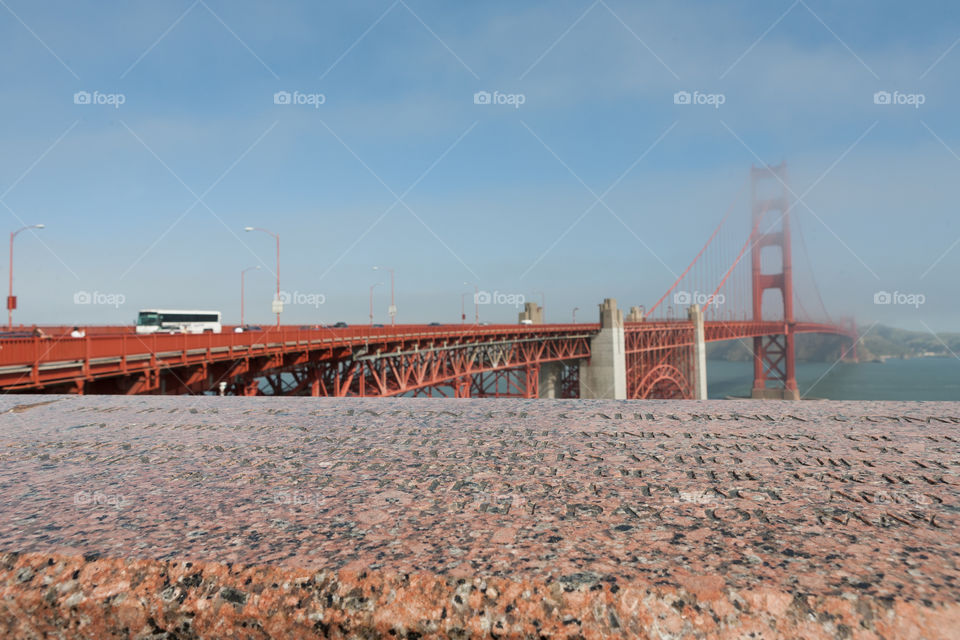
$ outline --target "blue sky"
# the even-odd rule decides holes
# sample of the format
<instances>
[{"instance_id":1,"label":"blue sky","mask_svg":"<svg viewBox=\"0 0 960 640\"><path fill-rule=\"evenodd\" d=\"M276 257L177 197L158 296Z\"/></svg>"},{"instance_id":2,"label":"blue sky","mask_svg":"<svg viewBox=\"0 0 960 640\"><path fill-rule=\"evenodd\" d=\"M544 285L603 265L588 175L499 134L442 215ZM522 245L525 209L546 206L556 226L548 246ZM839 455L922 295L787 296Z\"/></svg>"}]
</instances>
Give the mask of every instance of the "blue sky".
<instances>
[{"instance_id":1,"label":"blue sky","mask_svg":"<svg viewBox=\"0 0 960 640\"><path fill-rule=\"evenodd\" d=\"M0 35L5 43L0 106L4 150L0 162L0 212L10 230L42 221L47 228L17 236L15 278L21 307L14 318L25 323L126 323L147 307L216 308L231 322L239 317L239 270L261 264L247 275L248 320L268 323L274 286L272 239L242 229L251 224L282 234L282 290L324 298L324 305L288 305L283 319L291 323L367 320L369 286L384 279L372 265L393 266L397 275L398 322L457 321L466 280L485 290L546 297L547 320L591 319L604 296L624 304L652 304L693 257L747 178L751 163L788 161L793 191L804 199L794 210L795 224L802 226L821 293L831 313L916 329L959 330L955 275L960 267L960 232L953 187L960 175L960 129L957 125L960 11L955 2L663 2L585 1L449 3L413 0L340 3L185 1L104 3L2 1ZM923 306L873 304L876 291L923 294ZM520 107L474 104L478 90L523 95ZM722 106L674 104L677 90L725 96ZM923 105L874 104L875 91L923 96ZM274 104L277 91L324 96L324 104ZM123 304L74 304L78 292L122 295ZM516 321L513 306L493 304L482 309L483 320ZM122 96L123 104L74 104L79 92ZM389 286L376 288L376 319L385 322ZM750 231L745 200L733 222Z\"/></svg>"}]
</instances>

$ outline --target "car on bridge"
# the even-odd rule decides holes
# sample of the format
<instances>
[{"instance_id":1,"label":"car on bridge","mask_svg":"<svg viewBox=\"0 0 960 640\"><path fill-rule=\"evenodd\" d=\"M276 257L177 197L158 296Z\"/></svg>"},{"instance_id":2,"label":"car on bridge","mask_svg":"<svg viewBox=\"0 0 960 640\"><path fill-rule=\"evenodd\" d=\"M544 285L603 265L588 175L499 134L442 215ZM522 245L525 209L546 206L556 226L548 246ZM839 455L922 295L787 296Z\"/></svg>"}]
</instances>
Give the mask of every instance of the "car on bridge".
<instances>
[{"instance_id":1,"label":"car on bridge","mask_svg":"<svg viewBox=\"0 0 960 640\"><path fill-rule=\"evenodd\" d=\"M26 338L30 338L34 337L34 333L31 331L23 330L21 331L4 331L0 332L0 339Z\"/></svg>"},{"instance_id":2,"label":"car on bridge","mask_svg":"<svg viewBox=\"0 0 960 640\"><path fill-rule=\"evenodd\" d=\"M242 326L239 326L234 329L234 333L239 333L255 331L261 331L263 330L261 326L251 325L246 325Z\"/></svg>"}]
</instances>

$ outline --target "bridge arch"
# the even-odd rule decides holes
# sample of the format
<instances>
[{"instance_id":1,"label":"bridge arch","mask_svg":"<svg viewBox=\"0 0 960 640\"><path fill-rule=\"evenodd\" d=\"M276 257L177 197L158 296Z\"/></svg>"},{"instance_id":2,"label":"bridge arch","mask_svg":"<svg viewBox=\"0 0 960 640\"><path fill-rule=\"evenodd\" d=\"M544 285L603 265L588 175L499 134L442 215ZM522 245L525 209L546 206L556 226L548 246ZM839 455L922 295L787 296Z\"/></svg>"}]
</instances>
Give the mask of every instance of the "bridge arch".
<instances>
[{"instance_id":1,"label":"bridge arch","mask_svg":"<svg viewBox=\"0 0 960 640\"><path fill-rule=\"evenodd\" d=\"M692 397L692 390L685 374L677 367L668 363L664 363L657 366L645 374L635 389L635 393L631 394L631 398L638 399L656 398L661 399L688 399Z\"/></svg>"}]
</instances>

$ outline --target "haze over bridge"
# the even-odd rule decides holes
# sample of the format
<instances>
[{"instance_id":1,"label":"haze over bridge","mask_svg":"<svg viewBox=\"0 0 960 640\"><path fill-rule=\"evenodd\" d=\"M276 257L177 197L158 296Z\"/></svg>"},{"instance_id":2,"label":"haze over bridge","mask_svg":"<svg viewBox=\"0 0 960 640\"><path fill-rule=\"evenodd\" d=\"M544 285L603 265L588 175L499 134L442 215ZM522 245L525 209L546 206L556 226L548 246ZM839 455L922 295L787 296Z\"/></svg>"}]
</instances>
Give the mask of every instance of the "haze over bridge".
<instances>
[{"instance_id":1,"label":"haze over bridge","mask_svg":"<svg viewBox=\"0 0 960 640\"><path fill-rule=\"evenodd\" d=\"M803 333L836 334L850 341L842 356L855 359L856 329L853 321L832 321L818 295L820 318L810 314L795 290L786 166L751 169L751 229L744 241L730 219L734 203L689 266L648 310L636 305L625 317L614 299L603 300L598 323L542 324L542 308L528 302L517 325L403 325L333 328L280 326L236 333L228 325L221 334L137 335L131 327L100 327L81 338L70 338L68 328L48 328L49 337L8 338L0 341L0 389L10 392L152 394L227 393L241 395L387 396L414 395L468 397L651 398L706 398L706 343L740 339L752 350L754 363L753 397L800 399L795 376L795 336Z\"/></svg>"}]
</instances>

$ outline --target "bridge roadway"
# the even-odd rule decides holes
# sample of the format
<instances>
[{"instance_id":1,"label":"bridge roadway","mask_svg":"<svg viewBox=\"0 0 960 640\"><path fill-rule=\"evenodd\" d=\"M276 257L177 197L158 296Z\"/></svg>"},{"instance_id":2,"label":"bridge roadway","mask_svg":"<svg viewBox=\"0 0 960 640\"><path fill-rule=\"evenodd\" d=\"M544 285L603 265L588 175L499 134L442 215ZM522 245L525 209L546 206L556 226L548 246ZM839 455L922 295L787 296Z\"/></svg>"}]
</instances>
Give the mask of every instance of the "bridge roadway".
<instances>
[{"instance_id":1,"label":"bridge roadway","mask_svg":"<svg viewBox=\"0 0 960 640\"><path fill-rule=\"evenodd\" d=\"M517 395L536 398L539 393L539 367L562 362L575 379L577 362L589 360L591 339L600 331L599 323L527 325L402 325L379 327L315 328L284 326L237 333L226 325L222 334L167 334L137 335L131 327L94 327L82 338L70 338L69 327L43 327L48 337L0 338L0 389L10 392L160 394L217 392L224 381L227 393L252 395L262 393L344 396L432 395L439 388L454 388L459 396L510 395L498 391L504 372L522 373ZM685 320L625 323L625 345L630 377L628 398L655 397L663 393L663 377L651 371L684 361L693 343L693 324ZM706 341L752 338L785 332L783 322L730 321L705 323ZM794 332L848 335L844 328L827 324L796 323ZM688 394L681 381L669 395ZM560 396L576 397L574 390ZM678 376L668 374L667 383Z\"/></svg>"}]
</instances>

